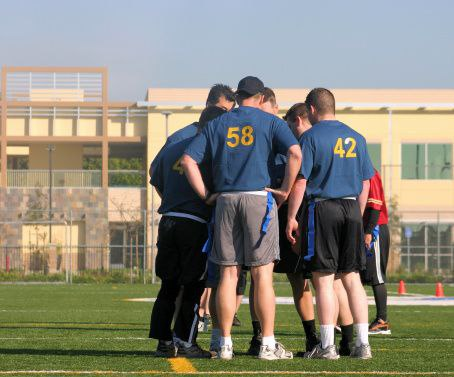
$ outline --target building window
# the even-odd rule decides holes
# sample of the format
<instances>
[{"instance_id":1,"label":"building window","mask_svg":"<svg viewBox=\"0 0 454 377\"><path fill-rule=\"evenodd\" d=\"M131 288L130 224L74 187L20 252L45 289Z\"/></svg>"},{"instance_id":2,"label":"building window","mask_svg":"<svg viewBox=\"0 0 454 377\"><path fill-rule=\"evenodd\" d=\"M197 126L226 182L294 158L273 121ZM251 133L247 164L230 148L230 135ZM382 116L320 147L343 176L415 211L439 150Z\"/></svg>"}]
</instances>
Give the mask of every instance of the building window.
<instances>
[{"instance_id":1,"label":"building window","mask_svg":"<svg viewBox=\"0 0 454 377\"><path fill-rule=\"evenodd\" d=\"M381 144L379 143L368 143L367 146L368 152L372 163L376 170L380 171L381 173Z\"/></svg>"},{"instance_id":2,"label":"building window","mask_svg":"<svg viewBox=\"0 0 454 377\"><path fill-rule=\"evenodd\" d=\"M452 179L452 144L402 144L402 179Z\"/></svg>"},{"instance_id":3,"label":"building window","mask_svg":"<svg viewBox=\"0 0 454 377\"><path fill-rule=\"evenodd\" d=\"M110 241L109 245L110 251L110 265L112 269L131 268L143 268L144 242L144 238L143 225L138 222L122 222L116 223L112 222L109 223L110 235Z\"/></svg>"},{"instance_id":4,"label":"building window","mask_svg":"<svg viewBox=\"0 0 454 377\"><path fill-rule=\"evenodd\" d=\"M7 169L14 170L27 170L29 167L29 156L27 155L17 155L19 156L13 155L8 155L7 158Z\"/></svg>"},{"instance_id":5,"label":"building window","mask_svg":"<svg viewBox=\"0 0 454 377\"><path fill-rule=\"evenodd\" d=\"M447 223L426 223L402 223L401 228L402 241L401 244L401 265L409 271L437 271L444 270L451 271L454 261L452 252L454 245L454 228L453 224Z\"/></svg>"}]
</instances>

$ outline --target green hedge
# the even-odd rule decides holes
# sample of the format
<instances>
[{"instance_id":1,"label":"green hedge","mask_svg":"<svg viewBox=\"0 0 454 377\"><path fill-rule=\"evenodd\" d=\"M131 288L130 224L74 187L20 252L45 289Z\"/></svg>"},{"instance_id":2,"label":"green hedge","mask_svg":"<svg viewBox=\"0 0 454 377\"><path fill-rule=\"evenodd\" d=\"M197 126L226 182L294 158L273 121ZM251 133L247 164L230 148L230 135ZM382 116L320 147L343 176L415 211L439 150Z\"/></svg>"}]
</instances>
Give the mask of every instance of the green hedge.
<instances>
[{"instance_id":1,"label":"green hedge","mask_svg":"<svg viewBox=\"0 0 454 377\"><path fill-rule=\"evenodd\" d=\"M130 272L129 270L99 271L92 271L88 270L86 271L82 271L77 274L74 274L72 278L73 283L114 283L118 284L125 283L131 283ZM43 274L30 273L26 274L20 271L13 271L9 272L0 272L0 282L66 282L66 277L65 273ZM137 273L133 272L132 283L143 283L143 272ZM151 274L146 274L147 282L151 282Z\"/></svg>"}]
</instances>

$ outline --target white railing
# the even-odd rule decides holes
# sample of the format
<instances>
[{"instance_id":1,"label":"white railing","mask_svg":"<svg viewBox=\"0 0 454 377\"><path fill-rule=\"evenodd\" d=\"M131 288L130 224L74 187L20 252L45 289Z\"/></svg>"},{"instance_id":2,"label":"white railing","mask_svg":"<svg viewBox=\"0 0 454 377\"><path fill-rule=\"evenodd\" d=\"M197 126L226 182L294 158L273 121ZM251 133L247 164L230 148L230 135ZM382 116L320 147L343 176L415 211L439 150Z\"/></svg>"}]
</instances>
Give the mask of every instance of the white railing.
<instances>
[{"instance_id":1,"label":"white railing","mask_svg":"<svg viewBox=\"0 0 454 377\"><path fill-rule=\"evenodd\" d=\"M47 101L100 102L102 101L102 74L99 72L7 72L6 99L12 101Z\"/></svg>"},{"instance_id":2,"label":"white railing","mask_svg":"<svg viewBox=\"0 0 454 377\"><path fill-rule=\"evenodd\" d=\"M101 187L102 183L102 174L101 170L52 170L52 186L56 188L61 187L87 188L94 187ZM40 170L7 170L7 177L8 187L17 188L22 188L49 187L49 170L42 169ZM108 172L109 182L109 187L144 187L146 184L146 175L144 170L111 170Z\"/></svg>"},{"instance_id":3,"label":"white railing","mask_svg":"<svg viewBox=\"0 0 454 377\"><path fill-rule=\"evenodd\" d=\"M52 187L76 187L80 188L97 187L101 187L101 170L52 170ZM7 170L7 177L8 187L49 187L49 170Z\"/></svg>"}]
</instances>

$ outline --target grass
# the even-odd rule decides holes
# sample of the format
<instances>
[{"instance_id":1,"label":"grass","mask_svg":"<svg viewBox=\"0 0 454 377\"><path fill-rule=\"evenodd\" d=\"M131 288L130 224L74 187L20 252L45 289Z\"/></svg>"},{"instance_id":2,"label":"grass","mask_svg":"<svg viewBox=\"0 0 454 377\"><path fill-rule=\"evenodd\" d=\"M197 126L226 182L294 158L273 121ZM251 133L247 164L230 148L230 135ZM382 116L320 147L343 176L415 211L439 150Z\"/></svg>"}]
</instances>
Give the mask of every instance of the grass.
<instances>
[{"instance_id":1,"label":"grass","mask_svg":"<svg viewBox=\"0 0 454 377\"><path fill-rule=\"evenodd\" d=\"M155 375L173 372L169 360L152 358L151 354L157 343L147 339L151 303L123 301L127 298L155 297L159 287L139 285L41 285L21 285L5 284L0 286L0 377L4 371L47 371L51 370L80 371L123 371L127 376L132 372L154 371ZM192 365L199 373L261 371L253 375L267 375L266 371L299 372L339 372L343 376L352 376L354 372L389 372L389 376L398 374L390 372L418 372L454 374L454 307L395 306L389 309L393 330L393 335L370 338L375 358L368 361L353 360L345 357L335 362L297 359L278 362L261 362L244 354L248 346L251 331L247 305L242 305L239 316L244 326L234 329L235 350L238 356L231 362L216 360L191 360ZM277 308L276 335L283 344L295 352L302 349L302 327L292 305L282 305ZM433 294L435 289L434 285L413 285L407 284L408 293ZM281 283L276 285L276 293L280 296L291 296L288 284ZM208 333L200 333L199 338L200 345L208 347ZM454 296L454 286L445 286L445 294ZM397 285L390 285L389 292L397 292ZM371 317L375 308L371 307Z\"/></svg>"}]
</instances>

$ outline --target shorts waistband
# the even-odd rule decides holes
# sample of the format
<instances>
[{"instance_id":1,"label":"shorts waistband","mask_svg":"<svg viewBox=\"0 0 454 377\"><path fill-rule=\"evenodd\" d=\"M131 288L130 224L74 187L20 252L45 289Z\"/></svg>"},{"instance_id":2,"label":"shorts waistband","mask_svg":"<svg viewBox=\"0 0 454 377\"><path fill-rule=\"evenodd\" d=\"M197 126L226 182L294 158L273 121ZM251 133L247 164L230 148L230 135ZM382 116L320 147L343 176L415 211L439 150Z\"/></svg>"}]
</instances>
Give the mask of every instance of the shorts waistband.
<instances>
[{"instance_id":1,"label":"shorts waistband","mask_svg":"<svg viewBox=\"0 0 454 377\"><path fill-rule=\"evenodd\" d=\"M267 196L268 192L264 190L260 190L262 191L240 191L224 192L220 194L245 194L252 195Z\"/></svg>"},{"instance_id":2,"label":"shorts waistband","mask_svg":"<svg viewBox=\"0 0 454 377\"><path fill-rule=\"evenodd\" d=\"M197 216L185 213L179 212L169 212L165 213L161 216L169 216L174 217L185 218L189 219L202 223L206 224L207 222L207 221Z\"/></svg>"},{"instance_id":3,"label":"shorts waistband","mask_svg":"<svg viewBox=\"0 0 454 377\"><path fill-rule=\"evenodd\" d=\"M311 199L315 202L319 202L327 200L334 200L338 199L349 200L357 200L357 198L355 197L344 197L340 198L317 198Z\"/></svg>"}]
</instances>

